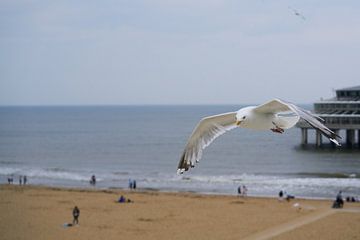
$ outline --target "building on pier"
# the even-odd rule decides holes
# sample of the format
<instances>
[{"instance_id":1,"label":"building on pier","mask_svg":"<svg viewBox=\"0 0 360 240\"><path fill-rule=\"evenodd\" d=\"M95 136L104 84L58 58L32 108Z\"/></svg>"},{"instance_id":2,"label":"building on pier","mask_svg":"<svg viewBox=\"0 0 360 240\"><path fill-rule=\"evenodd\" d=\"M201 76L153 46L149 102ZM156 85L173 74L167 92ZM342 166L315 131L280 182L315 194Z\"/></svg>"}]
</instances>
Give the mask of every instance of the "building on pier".
<instances>
[{"instance_id":1,"label":"building on pier","mask_svg":"<svg viewBox=\"0 0 360 240\"><path fill-rule=\"evenodd\" d=\"M330 129L339 134L340 131L345 131L345 139L342 139L342 144L346 143L347 146L352 147L360 147L360 86L355 86L357 87L353 87L336 90L336 95L333 99L323 100L314 103L314 113L325 120L324 124ZM304 121L298 121L297 127L301 128L302 138L301 144L308 144L308 130L313 128ZM317 130L316 135L316 146L322 146L322 135Z\"/></svg>"}]
</instances>

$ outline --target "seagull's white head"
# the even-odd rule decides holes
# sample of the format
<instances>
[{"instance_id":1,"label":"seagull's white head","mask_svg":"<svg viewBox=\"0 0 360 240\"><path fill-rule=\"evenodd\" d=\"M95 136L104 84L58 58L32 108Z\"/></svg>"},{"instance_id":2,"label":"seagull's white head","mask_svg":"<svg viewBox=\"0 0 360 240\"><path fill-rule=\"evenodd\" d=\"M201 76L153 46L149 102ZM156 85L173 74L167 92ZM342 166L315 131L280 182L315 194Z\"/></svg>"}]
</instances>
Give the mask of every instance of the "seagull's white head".
<instances>
[{"instance_id":1,"label":"seagull's white head","mask_svg":"<svg viewBox=\"0 0 360 240\"><path fill-rule=\"evenodd\" d=\"M249 120L249 118L248 118L251 112L251 110L255 107L247 107L243 108L237 111L236 116L236 125L239 126Z\"/></svg>"}]
</instances>

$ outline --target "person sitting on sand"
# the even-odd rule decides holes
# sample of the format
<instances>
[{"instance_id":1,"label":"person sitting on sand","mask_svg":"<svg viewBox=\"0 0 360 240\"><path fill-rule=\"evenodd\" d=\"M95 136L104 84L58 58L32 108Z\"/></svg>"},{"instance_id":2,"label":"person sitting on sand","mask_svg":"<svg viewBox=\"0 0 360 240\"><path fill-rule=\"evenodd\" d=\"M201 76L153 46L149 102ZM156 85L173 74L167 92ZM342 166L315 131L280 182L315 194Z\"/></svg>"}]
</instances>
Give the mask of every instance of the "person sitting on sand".
<instances>
[{"instance_id":1,"label":"person sitting on sand","mask_svg":"<svg viewBox=\"0 0 360 240\"><path fill-rule=\"evenodd\" d=\"M120 203L126 203L127 202L128 203L133 202L129 199L127 199L122 195L121 195L118 201Z\"/></svg>"},{"instance_id":2,"label":"person sitting on sand","mask_svg":"<svg viewBox=\"0 0 360 240\"><path fill-rule=\"evenodd\" d=\"M122 195L121 195L118 201L120 203L124 203L126 200L124 196Z\"/></svg>"},{"instance_id":3,"label":"person sitting on sand","mask_svg":"<svg viewBox=\"0 0 360 240\"><path fill-rule=\"evenodd\" d=\"M288 193L286 200L289 201L291 200L289 199L294 199L296 197L292 195L290 195Z\"/></svg>"},{"instance_id":4,"label":"person sitting on sand","mask_svg":"<svg viewBox=\"0 0 360 240\"><path fill-rule=\"evenodd\" d=\"M77 224L79 223L78 219L80 214L80 211L78 207L76 205L73 210L73 219L74 217L73 221L73 225Z\"/></svg>"}]
</instances>

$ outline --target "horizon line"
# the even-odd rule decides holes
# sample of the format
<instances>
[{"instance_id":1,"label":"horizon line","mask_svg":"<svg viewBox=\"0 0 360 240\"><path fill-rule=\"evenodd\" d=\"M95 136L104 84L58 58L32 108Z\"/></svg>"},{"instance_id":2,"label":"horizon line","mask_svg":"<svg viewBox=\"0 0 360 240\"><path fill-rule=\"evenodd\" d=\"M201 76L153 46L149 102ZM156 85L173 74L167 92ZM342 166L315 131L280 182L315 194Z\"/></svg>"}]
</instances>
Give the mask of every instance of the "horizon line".
<instances>
[{"instance_id":1,"label":"horizon line","mask_svg":"<svg viewBox=\"0 0 360 240\"><path fill-rule=\"evenodd\" d=\"M197 103L193 104L185 103L163 104L149 104L143 103L145 104L7 104L9 105L4 104L0 104L0 107L130 107L135 106L133 107L140 106L225 106L246 105L258 105L260 104L250 103ZM312 104L314 103L295 103L299 105L305 105Z\"/></svg>"}]
</instances>

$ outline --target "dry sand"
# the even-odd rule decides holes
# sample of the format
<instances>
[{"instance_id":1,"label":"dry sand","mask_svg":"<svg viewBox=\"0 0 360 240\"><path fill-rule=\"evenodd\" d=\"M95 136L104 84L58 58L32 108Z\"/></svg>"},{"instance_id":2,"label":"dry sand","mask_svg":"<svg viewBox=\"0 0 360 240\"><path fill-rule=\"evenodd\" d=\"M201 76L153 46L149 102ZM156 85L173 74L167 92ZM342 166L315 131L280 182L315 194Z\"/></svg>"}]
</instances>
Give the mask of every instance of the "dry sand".
<instances>
[{"instance_id":1,"label":"dry sand","mask_svg":"<svg viewBox=\"0 0 360 240\"><path fill-rule=\"evenodd\" d=\"M34 239L38 240L75 239L79 240L98 239L102 240L121 239L154 239L158 240L165 239L207 240L216 239L220 240L233 239L360 239L360 203L346 203L343 210L335 210L330 208L332 201L328 200L312 200L296 199L289 202L280 202L276 199L266 198L239 198L235 196L218 196L187 193L162 193L154 191L98 190L90 190L55 188L32 186L18 186L0 185L0 239L8 240L17 239ZM64 228L63 223L72 222L72 210L75 205L79 207L81 212L78 226ZM134 203L115 203L121 194L131 199ZM293 207L294 203L300 203L300 208Z\"/></svg>"}]
</instances>

